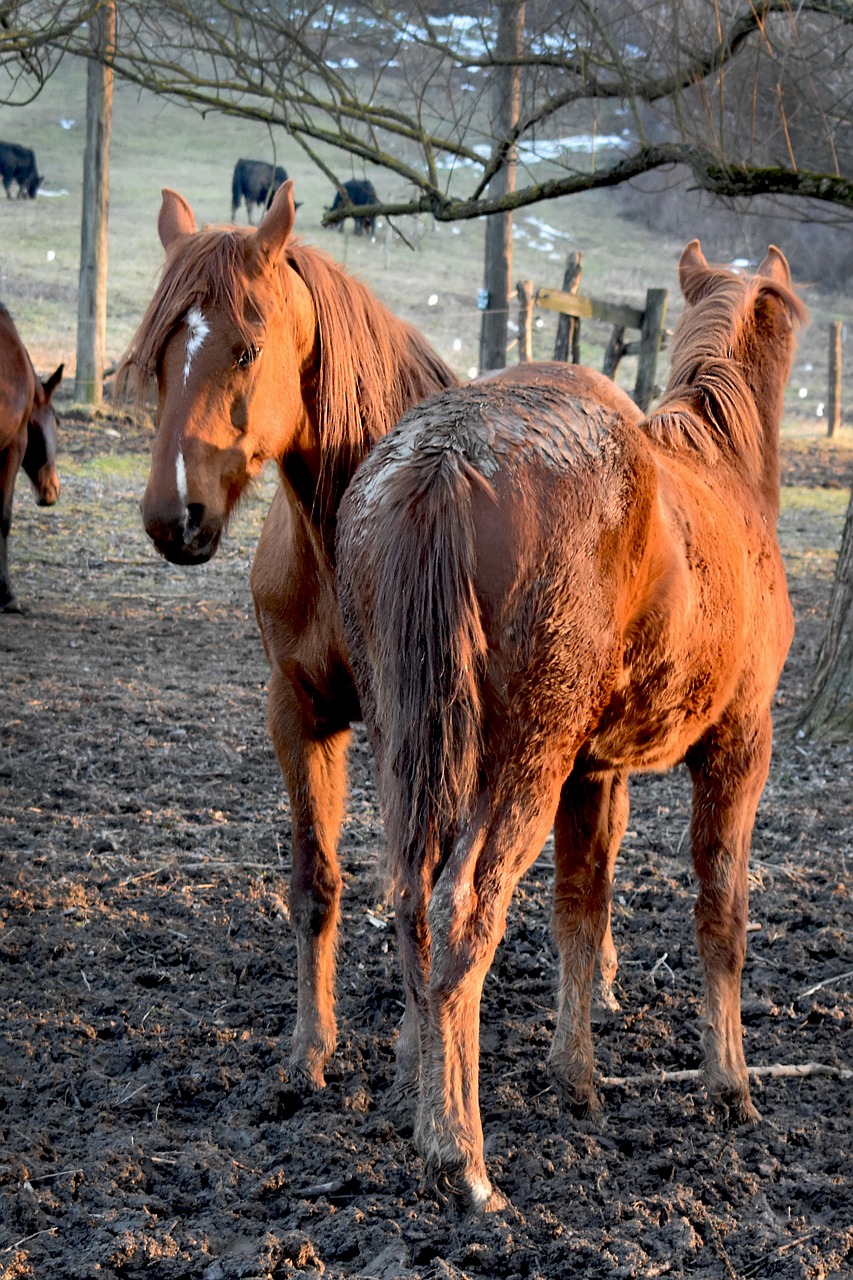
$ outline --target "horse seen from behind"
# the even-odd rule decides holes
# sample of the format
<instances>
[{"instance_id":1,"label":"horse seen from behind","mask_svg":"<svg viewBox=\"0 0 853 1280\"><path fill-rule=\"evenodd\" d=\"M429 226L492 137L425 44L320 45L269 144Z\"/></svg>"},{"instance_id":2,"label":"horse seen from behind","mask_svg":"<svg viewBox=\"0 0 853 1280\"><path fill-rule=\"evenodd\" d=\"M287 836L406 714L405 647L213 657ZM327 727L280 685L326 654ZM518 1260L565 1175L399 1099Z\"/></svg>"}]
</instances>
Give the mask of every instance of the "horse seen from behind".
<instances>
[{"instance_id":1,"label":"horse seen from behind","mask_svg":"<svg viewBox=\"0 0 853 1280\"><path fill-rule=\"evenodd\" d=\"M335 947L341 885L336 846L344 805L350 721L361 718L337 604L334 571L335 528L341 495L364 454L410 406L457 380L450 369L415 330L389 313L370 292L322 252L293 239L294 205L291 181L277 192L259 227L197 227L190 205L175 192L164 190L158 225L166 255L161 280L120 369L120 382L158 383L158 426L141 516L157 549L174 564L201 564L212 556L241 496L269 458L278 463L280 481L263 528L250 576L257 617L270 667L269 727L289 795L292 826L291 915L297 938L297 1015L290 1062L292 1084L319 1089L337 1037L334 1007Z\"/></svg>"},{"instance_id":2,"label":"horse seen from behind","mask_svg":"<svg viewBox=\"0 0 853 1280\"><path fill-rule=\"evenodd\" d=\"M33 486L38 506L51 506L57 501L60 493L60 482L56 465L57 443L57 421L51 398L61 380L64 366L60 365L44 383L40 380L8 310L0 304L0 612L19 613L23 611L11 584L8 561L8 547L16 479L22 466Z\"/></svg>"},{"instance_id":3,"label":"horse seen from behind","mask_svg":"<svg viewBox=\"0 0 853 1280\"><path fill-rule=\"evenodd\" d=\"M740 991L747 928L747 866L753 823L771 755L771 702L794 630L776 529L779 506L779 436L784 393L805 308L792 291L788 263L774 246L754 277L709 265L694 240L679 262L684 309L672 341L670 380L658 408L647 419L613 383L583 366L529 363L443 393L414 409L371 451L345 494L338 519L338 591L353 671L376 756L407 1004L397 1051L399 1089L417 1098L415 1137L436 1180L479 1209L503 1204L486 1171L478 1096L479 1026L482 987L502 934L512 891L554 826L556 862L553 926L560 959L557 1020L548 1066L559 1097L577 1114L597 1108L589 1009L594 961L607 927L613 863L628 820L628 774L686 762L693 782L692 855L698 882L696 929L706 988L704 1072L710 1096L734 1123L756 1121L742 1045Z\"/></svg>"}]
</instances>

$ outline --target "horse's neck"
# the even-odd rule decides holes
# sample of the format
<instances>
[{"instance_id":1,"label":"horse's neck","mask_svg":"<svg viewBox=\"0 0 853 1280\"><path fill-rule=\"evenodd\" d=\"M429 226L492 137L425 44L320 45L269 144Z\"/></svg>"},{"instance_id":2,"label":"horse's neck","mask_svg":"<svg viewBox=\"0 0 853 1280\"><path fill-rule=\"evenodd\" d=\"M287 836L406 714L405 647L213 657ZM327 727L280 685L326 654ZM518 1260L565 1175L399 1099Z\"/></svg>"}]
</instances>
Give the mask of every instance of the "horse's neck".
<instances>
[{"instance_id":1,"label":"horse's neck","mask_svg":"<svg viewBox=\"0 0 853 1280\"><path fill-rule=\"evenodd\" d=\"M771 360L757 365L748 377L763 433L762 450L762 474L759 480L761 491L773 512L778 517L780 500L780 434L784 405L784 394L789 372L788 367L774 368Z\"/></svg>"},{"instance_id":2,"label":"horse's neck","mask_svg":"<svg viewBox=\"0 0 853 1280\"><path fill-rule=\"evenodd\" d=\"M321 445L316 421L307 403L309 426L305 438L279 460L280 474L293 499L301 509L307 523L311 526L330 559L334 559L334 539L338 509L345 490L362 456L333 454Z\"/></svg>"}]
</instances>

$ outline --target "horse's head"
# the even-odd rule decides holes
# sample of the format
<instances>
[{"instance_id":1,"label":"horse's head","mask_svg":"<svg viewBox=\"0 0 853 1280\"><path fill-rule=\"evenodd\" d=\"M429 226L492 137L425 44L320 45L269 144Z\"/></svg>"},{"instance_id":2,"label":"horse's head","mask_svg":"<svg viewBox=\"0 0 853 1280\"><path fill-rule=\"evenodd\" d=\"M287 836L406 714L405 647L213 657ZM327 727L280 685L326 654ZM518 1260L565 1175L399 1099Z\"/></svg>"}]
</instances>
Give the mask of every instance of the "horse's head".
<instances>
[{"instance_id":1,"label":"horse's head","mask_svg":"<svg viewBox=\"0 0 853 1280\"><path fill-rule=\"evenodd\" d=\"M57 420L51 397L62 379L64 368L62 363L43 384L36 376L34 402L28 425L26 450L23 461L24 470L34 486L38 505L47 506L55 504L60 494L60 482L56 466L57 444Z\"/></svg>"},{"instance_id":2,"label":"horse's head","mask_svg":"<svg viewBox=\"0 0 853 1280\"><path fill-rule=\"evenodd\" d=\"M782 343L793 354L793 331L807 316L806 308L793 291L791 272L785 255L774 244L769 247L766 257L752 277L735 269L708 265L698 240L692 240L685 249L679 263L679 283L689 309L706 306L711 320L720 316L715 329L727 323L730 330L729 356L748 364L753 358L757 332L759 347L775 339L788 339Z\"/></svg>"},{"instance_id":3,"label":"horse's head","mask_svg":"<svg viewBox=\"0 0 853 1280\"><path fill-rule=\"evenodd\" d=\"M302 389L314 366L317 329L314 307L307 287L284 258L294 219L292 182L282 184L258 229L229 227L197 229L191 207L177 193L164 189L158 232L167 254L161 282L125 361L156 377L158 392L158 425L149 480L142 502L143 525L160 552L173 563L201 563L213 556L229 518L242 494L268 459L280 459L287 452L300 447L309 455L313 444Z\"/></svg>"},{"instance_id":4,"label":"horse's head","mask_svg":"<svg viewBox=\"0 0 853 1280\"><path fill-rule=\"evenodd\" d=\"M806 320L809 312L793 290L790 268L784 254L773 244L753 276L731 268L708 265L697 239L685 248L679 267L680 284L687 306L673 340L673 367L677 362L677 353L682 351L693 360L703 361L706 372L712 367L707 361L717 361L719 377L725 377L725 366L738 371L752 395L756 411L766 431L769 424L777 432L781 415L784 390L792 367L796 346L796 331Z\"/></svg>"}]
</instances>

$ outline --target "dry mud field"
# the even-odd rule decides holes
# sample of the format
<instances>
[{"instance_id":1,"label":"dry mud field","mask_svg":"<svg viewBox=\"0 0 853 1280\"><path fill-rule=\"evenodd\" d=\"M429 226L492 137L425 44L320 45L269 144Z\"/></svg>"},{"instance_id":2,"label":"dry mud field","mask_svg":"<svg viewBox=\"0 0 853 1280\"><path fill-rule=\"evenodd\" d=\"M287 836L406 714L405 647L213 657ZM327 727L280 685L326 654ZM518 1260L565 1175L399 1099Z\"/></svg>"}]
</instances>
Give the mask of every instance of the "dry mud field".
<instances>
[{"instance_id":1,"label":"dry mud field","mask_svg":"<svg viewBox=\"0 0 853 1280\"><path fill-rule=\"evenodd\" d=\"M0 1276L5 1280L227 1280L300 1276L494 1280L669 1276L727 1280L853 1277L853 1083L834 1074L757 1078L753 1092L764 1122L751 1132L721 1130L700 1083L649 1083L638 1076L699 1066L702 987L692 928L693 885L686 847L689 796L683 772L635 781L628 837L617 869L614 932L620 955L619 1012L600 1016L595 1031L600 1074L628 1082L603 1088L602 1122L584 1128L560 1114L543 1069L553 1023L555 957L549 934L552 861L548 846L520 887L484 997L481 1094L489 1167L514 1208L483 1219L462 1218L435 1201L409 1139L383 1111L402 1000L391 915L373 871L380 835L368 750L358 734L352 751L352 790L341 856L346 878L339 981L340 1046L322 1095L300 1099L290 1088L285 1065L295 1006L295 948L288 917L289 810L265 727L265 665L251 610L247 570L269 490L249 504L216 561L197 571L161 563L146 543L135 512L145 473L146 432L117 421L64 420L65 491L57 509L39 513L20 484L10 557L25 616L0 616ZM849 871L853 854L853 750L815 747L782 728L757 825L751 873L751 924L743 996L748 1063L853 1066L853 943ZM802 703L824 624L833 558L808 552L808 532L790 518L783 529L798 631L777 699L780 726ZM852 452L815 450L785 455L785 482L801 486L850 485Z\"/></svg>"}]
</instances>

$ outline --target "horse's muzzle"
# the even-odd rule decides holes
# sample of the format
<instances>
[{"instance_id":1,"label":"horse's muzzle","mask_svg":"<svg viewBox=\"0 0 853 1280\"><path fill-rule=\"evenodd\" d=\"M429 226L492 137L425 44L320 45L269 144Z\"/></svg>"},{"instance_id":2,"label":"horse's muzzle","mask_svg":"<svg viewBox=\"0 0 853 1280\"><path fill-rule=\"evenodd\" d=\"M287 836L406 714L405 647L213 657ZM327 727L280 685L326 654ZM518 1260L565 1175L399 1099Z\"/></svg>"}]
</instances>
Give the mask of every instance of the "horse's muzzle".
<instances>
[{"instance_id":1,"label":"horse's muzzle","mask_svg":"<svg viewBox=\"0 0 853 1280\"><path fill-rule=\"evenodd\" d=\"M61 486L58 474L55 467L45 467L40 471L36 487L36 501L38 506L52 506L59 500Z\"/></svg>"},{"instance_id":2,"label":"horse's muzzle","mask_svg":"<svg viewBox=\"0 0 853 1280\"><path fill-rule=\"evenodd\" d=\"M170 562L179 565L194 565L206 562L216 553L222 533L222 524L204 523L204 509L193 504L189 504L184 521L167 520L154 516L144 519L146 532L160 553Z\"/></svg>"}]
</instances>

